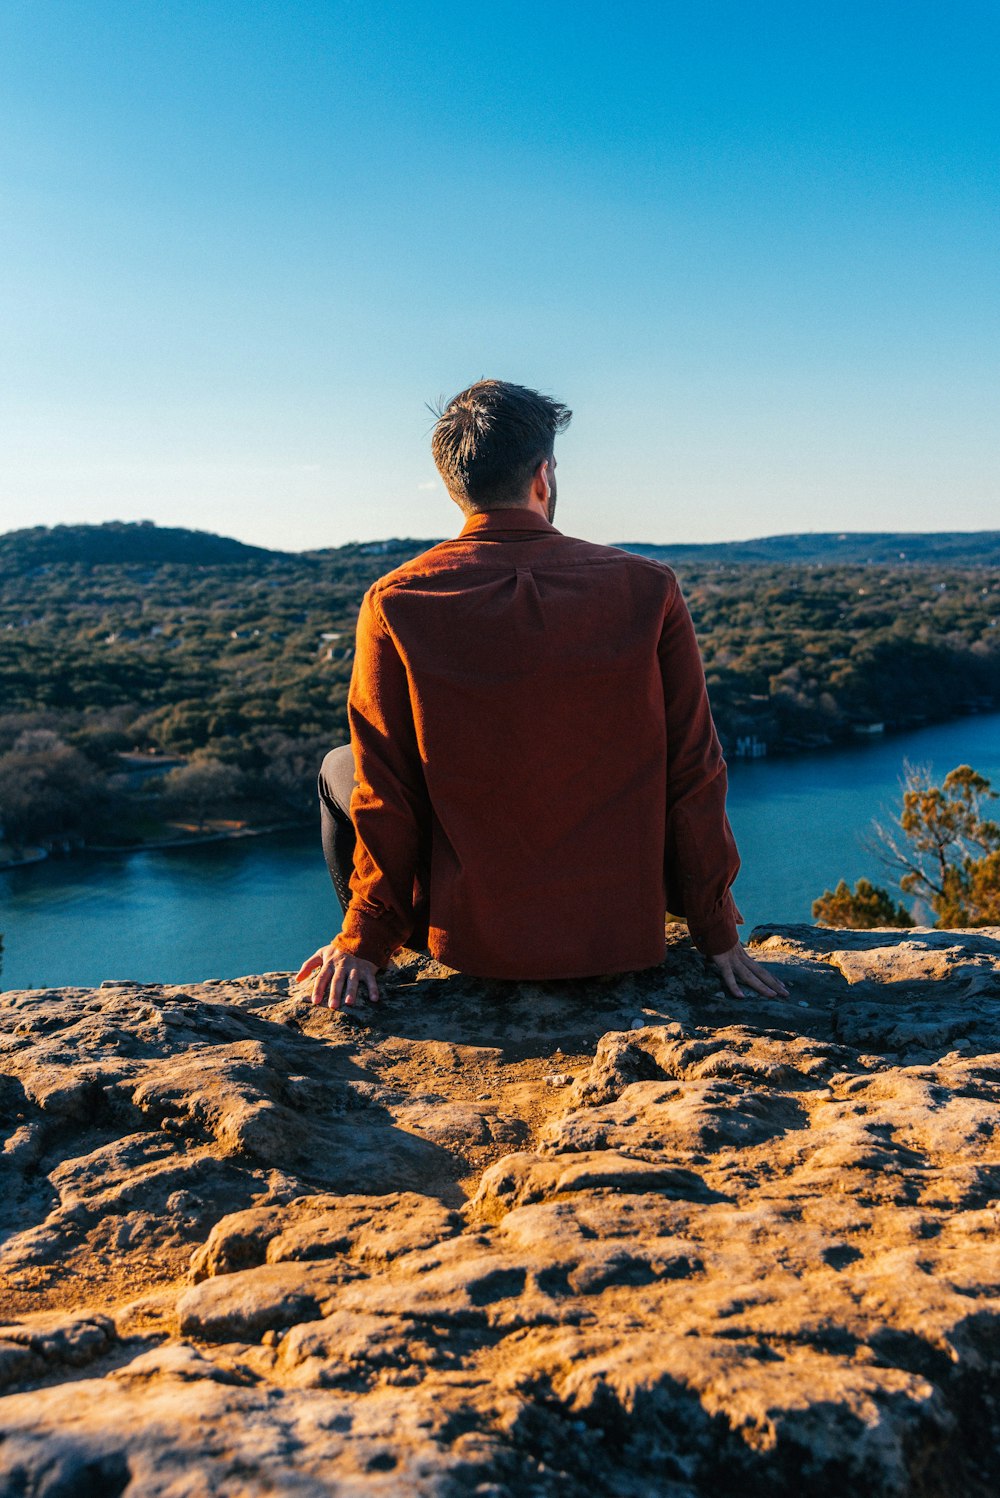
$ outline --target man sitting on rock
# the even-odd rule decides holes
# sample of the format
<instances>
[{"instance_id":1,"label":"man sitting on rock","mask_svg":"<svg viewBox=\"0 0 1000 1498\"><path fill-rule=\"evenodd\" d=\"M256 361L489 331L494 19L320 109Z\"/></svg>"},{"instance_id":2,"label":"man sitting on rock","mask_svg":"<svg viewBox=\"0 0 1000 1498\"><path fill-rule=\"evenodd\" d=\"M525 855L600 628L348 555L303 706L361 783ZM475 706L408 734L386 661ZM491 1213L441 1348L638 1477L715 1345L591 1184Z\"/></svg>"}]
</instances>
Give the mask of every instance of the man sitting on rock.
<instances>
[{"instance_id":1,"label":"man sitting on rock","mask_svg":"<svg viewBox=\"0 0 1000 1498\"><path fill-rule=\"evenodd\" d=\"M312 1002L336 1009L379 999L377 975L402 946L428 949L442 963L471 975L504 979L572 978L647 968L665 958L665 912L685 916L693 939L732 993L785 994L782 984L743 951L730 887L740 864L725 810L726 768L712 718L692 621L672 570L656 561L564 535L552 525L556 504L554 440L572 417L566 406L516 384L483 379L452 399L436 422L431 449L448 492L466 517L461 533L384 576L368 590L361 607L349 704L351 743L328 754L319 777L324 850L344 916L340 933L305 962L297 980L311 979Z\"/></svg>"}]
</instances>

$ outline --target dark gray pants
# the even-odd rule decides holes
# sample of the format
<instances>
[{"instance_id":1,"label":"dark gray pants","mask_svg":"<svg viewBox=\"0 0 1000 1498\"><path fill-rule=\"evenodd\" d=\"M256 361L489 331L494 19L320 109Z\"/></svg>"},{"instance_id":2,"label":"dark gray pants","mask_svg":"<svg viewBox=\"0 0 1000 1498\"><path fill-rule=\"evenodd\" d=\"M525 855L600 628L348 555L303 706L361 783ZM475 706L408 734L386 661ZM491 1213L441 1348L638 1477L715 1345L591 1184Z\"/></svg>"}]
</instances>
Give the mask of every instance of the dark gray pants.
<instances>
[{"instance_id":1,"label":"dark gray pants","mask_svg":"<svg viewBox=\"0 0 1000 1498\"><path fill-rule=\"evenodd\" d=\"M352 747L348 744L330 751L325 757L318 778L323 853L338 900L345 914L350 901L350 879L353 869L356 834L350 814L350 800L355 781ZM419 900L415 910L416 924L407 944L411 949L426 949L428 934L428 914L425 902ZM419 879L419 883L426 888L427 879Z\"/></svg>"}]
</instances>

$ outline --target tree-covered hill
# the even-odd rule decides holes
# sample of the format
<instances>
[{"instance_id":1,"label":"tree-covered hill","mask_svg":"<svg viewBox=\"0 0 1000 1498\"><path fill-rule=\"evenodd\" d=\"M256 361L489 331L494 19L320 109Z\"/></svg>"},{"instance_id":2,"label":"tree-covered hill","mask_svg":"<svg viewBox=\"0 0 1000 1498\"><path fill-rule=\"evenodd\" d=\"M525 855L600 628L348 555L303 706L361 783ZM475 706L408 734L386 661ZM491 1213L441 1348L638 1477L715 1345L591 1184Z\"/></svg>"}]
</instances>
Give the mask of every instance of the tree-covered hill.
<instances>
[{"instance_id":1,"label":"tree-covered hill","mask_svg":"<svg viewBox=\"0 0 1000 1498\"><path fill-rule=\"evenodd\" d=\"M172 565L201 567L284 560L299 563L314 559L359 560L401 554L412 556L434 544L434 539L395 538L292 553L267 549L206 532L158 526L148 521L69 525L37 527L0 534L0 572L11 578L40 568L75 563L83 566ZM756 540L698 544L622 542L622 548L675 565L799 563L803 565L907 565L1000 566L1000 531L925 533L806 533L764 537Z\"/></svg>"},{"instance_id":2,"label":"tree-covered hill","mask_svg":"<svg viewBox=\"0 0 1000 1498\"><path fill-rule=\"evenodd\" d=\"M158 526L150 522L112 522L97 525L85 524L30 528L0 535L0 573L11 577L43 567L77 564L87 566L168 565L212 566L273 559L284 555L211 533Z\"/></svg>"},{"instance_id":3,"label":"tree-covered hill","mask_svg":"<svg viewBox=\"0 0 1000 1498\"><path fill-rule=\"evenodd\" d=\"M1000 531L974 532L906 533L807 533L772 536L747 541L710 544L659 544L639 542L621 542L623 548L673 565L686 562L701 564L717 563L748 564L798 563L806 565L908 565L949 564L955 566L1000 566Z\"/></svg>"}]
</instances>

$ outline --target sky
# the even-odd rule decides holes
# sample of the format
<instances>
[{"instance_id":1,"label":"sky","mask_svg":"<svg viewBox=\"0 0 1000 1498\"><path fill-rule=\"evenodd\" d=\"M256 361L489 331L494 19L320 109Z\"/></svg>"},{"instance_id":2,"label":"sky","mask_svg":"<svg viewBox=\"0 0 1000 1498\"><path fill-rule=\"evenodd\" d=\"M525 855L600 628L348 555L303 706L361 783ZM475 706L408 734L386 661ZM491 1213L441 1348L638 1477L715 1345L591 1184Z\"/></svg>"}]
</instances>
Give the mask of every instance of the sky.
<instances>
[{"instance_id":1,"label":"sky","mask_svg":"<svg viewBox=\"0 0 1000 1498\"><path fill-rule=\"evenodd\" d=\"M906 0L607 3L380 4L370 0L0 0L0 527L147 518L292 550L366 539L452 535L462 523L430 460L431 404L485 375L531 385L571 405L575 420L558 444L560 529L599 541L701 542L809 530L962 530L999 527L1000 12L994 2Z\"/></svg>"}]
</instances>

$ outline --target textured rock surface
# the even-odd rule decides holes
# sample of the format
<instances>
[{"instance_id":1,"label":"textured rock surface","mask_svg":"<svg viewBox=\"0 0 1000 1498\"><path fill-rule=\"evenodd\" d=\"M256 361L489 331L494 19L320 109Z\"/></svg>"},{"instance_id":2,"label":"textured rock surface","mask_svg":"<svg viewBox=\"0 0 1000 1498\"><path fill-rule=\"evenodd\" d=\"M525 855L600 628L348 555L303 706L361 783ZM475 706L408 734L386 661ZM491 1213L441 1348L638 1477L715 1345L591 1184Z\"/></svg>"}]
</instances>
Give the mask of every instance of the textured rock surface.
<instances>
[{"instance_id":1,"label":"textured rock surface","mask_svg":"<svg viewBox=\"0 0 1000 1498\"><path fill-rule=\"evenodd\" d=\"M131 986L0 995L0 1270L0 1493L15 1498L198 1498L202 1495L623 1495L991 1495L1000 1490L1000 932L826 932L800 927L755 932L758 955L781 966L790 1000L728 999L680 931L662 968L612 981L518 984L473 982L416 958L389 976L386 1003L363 1019L311 1010L279 975L179 988Z\"/></svg>"}]
</instances>

